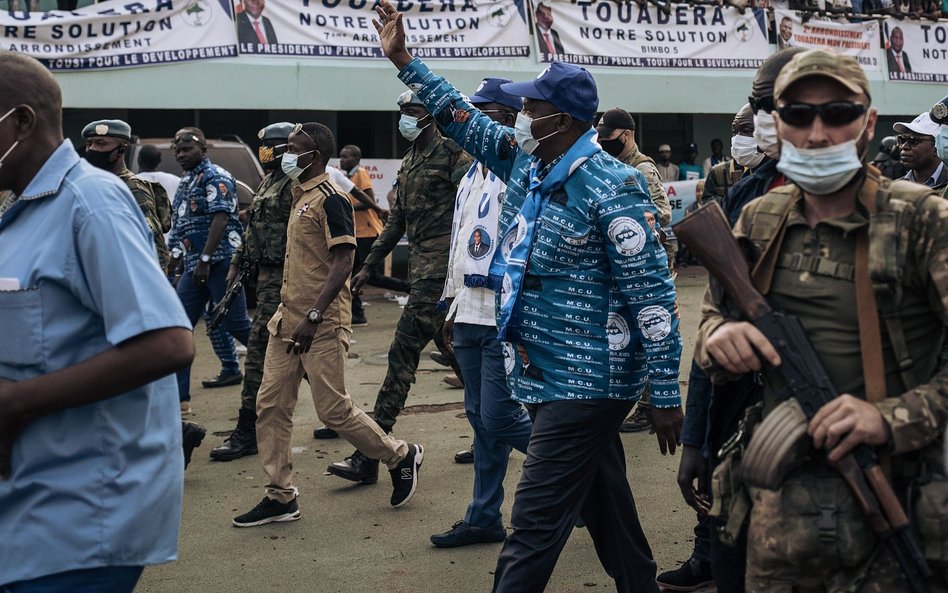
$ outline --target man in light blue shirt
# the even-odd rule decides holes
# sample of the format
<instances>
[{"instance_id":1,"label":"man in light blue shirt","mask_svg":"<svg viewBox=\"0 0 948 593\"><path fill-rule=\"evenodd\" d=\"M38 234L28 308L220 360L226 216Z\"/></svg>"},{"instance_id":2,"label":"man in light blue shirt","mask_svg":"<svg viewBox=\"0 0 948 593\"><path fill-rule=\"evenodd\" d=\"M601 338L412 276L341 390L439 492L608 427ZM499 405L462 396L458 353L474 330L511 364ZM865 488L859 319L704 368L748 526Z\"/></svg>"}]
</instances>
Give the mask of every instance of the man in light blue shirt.
<instances>
[{"instance_id":1,"label":"man in light blue shirt","mask_svg":"<svg viewBox=\"0 0 948 593\"><path fill-rule=\"evenodd\" d=\"M677 370L681 349L674 287L657 234L648 221L657 217L642 173L604 153L592 125L598 105L598 92L591 75L582 68L555 61L533 81L500 85L502 91L525 98L513 130L480 113L452 85L407 53L402 15L384 0L376 8L381 48L399 70L399 78L416 93L447 134L507 184L497 235L500 242L489 271L489 283L499 291L498 335L503 341L512 397L526 404L534 424L511 516L513 531L507 538L495 572L493 593L542 593L578 517L584 519L606 572L615 580L617 593L657 592L654 561L639 520L626 475L624 451L617 429L650 380L654 423L661 450L675 450L682 423Z\"/></svg>"},{"instance_id":2,"label":"man in light blue shirt","mask_svg":"<svg viewBox=\"0 0 948 593\"><path fill-rule=\"evenodd\" d=\"M180 303L157 264L150 232L134 199L120 179L81 160L69 142L62 139L61 93L53 77L35 59L0 51L0 190L12 190L16 197L5 202L0 215L0 462L0 592L68 591L72 593L126 593L133 590L144 566L175 560L181 507L183 467L174 371L190 362L194 354L190 326Z\"/></svg>"}]
</instances>

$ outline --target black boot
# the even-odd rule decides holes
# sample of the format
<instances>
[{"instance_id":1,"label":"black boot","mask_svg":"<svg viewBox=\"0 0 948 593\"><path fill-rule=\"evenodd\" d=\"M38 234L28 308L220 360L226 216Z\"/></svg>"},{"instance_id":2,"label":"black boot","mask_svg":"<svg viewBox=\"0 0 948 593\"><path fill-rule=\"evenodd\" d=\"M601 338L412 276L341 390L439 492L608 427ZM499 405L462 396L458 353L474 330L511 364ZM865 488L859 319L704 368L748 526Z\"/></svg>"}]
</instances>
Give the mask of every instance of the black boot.
<instances>
[{"instance_id":1,"label":"black boot","mask_svg":"<svg viewBox=\"0 0 948 593\"><path fill-rule=\"evenodd\" d=\"M242 457L257 454L256 429L255 431L256 413L252 410L241 408L236 428L223 444L210 452L211 459L219 461L228 461L238 459Z\"/></svg>"}]
</instances>

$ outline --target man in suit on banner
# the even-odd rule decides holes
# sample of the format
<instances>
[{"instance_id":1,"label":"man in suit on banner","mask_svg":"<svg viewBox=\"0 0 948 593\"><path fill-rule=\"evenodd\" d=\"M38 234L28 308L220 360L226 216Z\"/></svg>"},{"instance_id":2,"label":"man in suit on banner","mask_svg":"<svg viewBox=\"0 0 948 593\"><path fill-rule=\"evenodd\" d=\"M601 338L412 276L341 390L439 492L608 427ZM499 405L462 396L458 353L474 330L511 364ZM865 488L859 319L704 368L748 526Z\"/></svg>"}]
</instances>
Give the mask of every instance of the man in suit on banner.
<instances>
[{"instance_id":1,"label":"man in suit on banner","mask_svg":"<svg viewBox=\"0 0 948 593\"><path fill-rule=\"evenodd\" d=\"M238 36L240 44L273 44L277 43L277 38L270 19L262 14L265 7L265 0L241 0L242 10L237 14Z\"/></svg>"},{"instance_id":2,"label":"man in suit on banner","mask_svg":"<svg viewBox=\"0 0 948 593\"><path fill-rule=\"evenodd\" d=\"M553 21L552 10L549 5L539 2L536 7L535 12L535 21L537 28L538 41L540 50L544 57L554 54L560 54L564 53L564 49L556 30L552 28Z\"/></svg>"}]
</instances>

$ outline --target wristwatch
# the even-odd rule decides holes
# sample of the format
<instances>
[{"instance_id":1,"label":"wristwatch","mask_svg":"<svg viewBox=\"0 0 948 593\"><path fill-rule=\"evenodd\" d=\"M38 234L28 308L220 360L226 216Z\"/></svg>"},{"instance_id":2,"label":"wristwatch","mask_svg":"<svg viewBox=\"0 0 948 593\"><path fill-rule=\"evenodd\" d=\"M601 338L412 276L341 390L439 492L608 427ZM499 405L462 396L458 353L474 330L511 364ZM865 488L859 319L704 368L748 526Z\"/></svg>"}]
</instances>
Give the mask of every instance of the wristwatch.
<instances>
[{"instance_id":1,"label":"wristwatch","mask_svg":"<svg viewBox=\"0 0 948 593\"><path fill-rule=\"evenodd\" d=\"M211 260L211 256L206 254L202 254L200 257L200 261L204 263L209 263Z\"/></svg>"},{"instance_id":2,"label":"wristwatch","mask_svg":"<svg viewBox=\"0 0 948 593\"><path fill-rule=\"evenodd\" d=\"M307 319L310 323L317 324L321 323L323 319L322 313L318 309L312 308L307 313Z\"/></svg>"}]
</instances>

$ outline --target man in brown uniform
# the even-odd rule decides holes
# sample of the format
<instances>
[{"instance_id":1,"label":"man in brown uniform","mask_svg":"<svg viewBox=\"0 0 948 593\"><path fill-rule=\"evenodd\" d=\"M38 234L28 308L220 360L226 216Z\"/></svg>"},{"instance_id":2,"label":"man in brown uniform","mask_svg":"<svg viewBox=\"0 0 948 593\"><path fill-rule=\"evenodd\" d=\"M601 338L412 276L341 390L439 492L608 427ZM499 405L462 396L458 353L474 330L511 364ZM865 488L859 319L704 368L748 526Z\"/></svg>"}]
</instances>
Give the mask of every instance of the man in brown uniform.
<instances>
[{"instance_id":1,"label":"man in brown uniform","mask_svg":"<svg viewBox=\"0 0 948 593\"><path fill-rule=\"evenodd\" d=\"M265 357L263 381L257 396L257 441L259 454L269 478L265 497L254 509L232 520L236 527L249 527L277 521L293 521L301 517L296 503L297 489L292 484L291 438L298 388L305 371L320 420L370 457L388 465L393 479L392 507L405 505L415 493L424 447L403 442L385 434L372 419L352 403L345 385L345 365L350 337L351 302L347 286L356 245L352 206L342 191L330 181L324 167L336 151L331 130L318 123L298 124L290 135L281 166L286 175L298 182L292 189L294 199L287 228L286 259L280 305L267 326L271 336Z\"/></svg>"}]
</instances>

